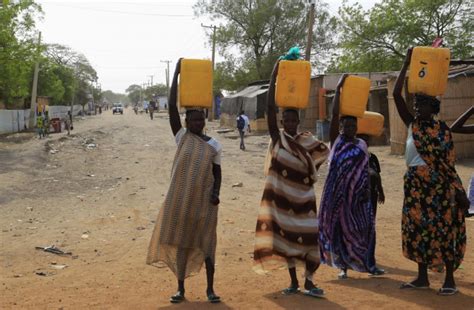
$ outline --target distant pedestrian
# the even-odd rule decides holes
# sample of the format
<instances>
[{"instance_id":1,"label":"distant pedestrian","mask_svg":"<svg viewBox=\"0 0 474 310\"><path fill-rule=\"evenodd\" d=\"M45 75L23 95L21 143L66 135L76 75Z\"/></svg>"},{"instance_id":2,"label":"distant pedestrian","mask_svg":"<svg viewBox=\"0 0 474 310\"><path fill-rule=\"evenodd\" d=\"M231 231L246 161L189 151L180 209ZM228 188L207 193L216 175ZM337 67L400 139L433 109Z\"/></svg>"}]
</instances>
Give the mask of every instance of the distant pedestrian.
<instances>
[{"instance_id":1,"label":"distant pedestrian","mask_svg":"<svg viewBox=\"0 0 474 310\"><path fill-rule=\"evenodd\" d=\"M148 114L148 112L149 106L147 101L143 101L143 109L146 111L144 112Z\"/></svg>"},{"instance_id":2,"label":"distant pedestrian","mask_svg":"<svg viewBox=\"0 0 474 310\"><path fill-rule=\"evenodd\" d=\"M244 140L245 133L248 129L249 134L251 132L250 123L249 124L249 119L245 114L243 110L238 114L240 115L236 118L237 124L237 128L239 132L240 138L240 149L245 151L245 147Z\"/></svg>"},{"instance_id":3,"label":"distant pedestrian","mask_svg":"<svg viewBox=\"0 0 474 310\"><path fill-rule=\"evenodd\" d=\"M156 103L153 99L149 101L149 107L150 117L152 121L153 119L153 115L156 108Z\"/></svg>"},{"instance_id":4,"label":"distant pedestrian","mask_svg":"<svg viewBox=\"0 0 474 310\"><path fill-rule=\"evenodd\" d=\"M45 137L49 137L49 133L50 121L49 116L47 110L44 114L43 119L43 136Z\"/></svg>"},{"instance_id":5,"label":"distant pedestrian","mask_svg":"<svg viewBox=\"0 0 474 310\"><path fill-rule=\"evenodd\" d=\"M37 116L36 122L37 131L39 139L42 139L44 136L44 119L42 114L41 114Z\"/></svg>"},{"instance_id":6,"label":"distant pedestrian","mask_svg":"<svg viewBox=\"0 0 474 310\"><path fill-rule=\"evenodd\" d=\"M63 119L63 120L65 127L66 132L67 130L67 135L70 135L70 131L72 130L72 116L70 111L68 111L66 116Z\"/></svg>"}]
</instances>

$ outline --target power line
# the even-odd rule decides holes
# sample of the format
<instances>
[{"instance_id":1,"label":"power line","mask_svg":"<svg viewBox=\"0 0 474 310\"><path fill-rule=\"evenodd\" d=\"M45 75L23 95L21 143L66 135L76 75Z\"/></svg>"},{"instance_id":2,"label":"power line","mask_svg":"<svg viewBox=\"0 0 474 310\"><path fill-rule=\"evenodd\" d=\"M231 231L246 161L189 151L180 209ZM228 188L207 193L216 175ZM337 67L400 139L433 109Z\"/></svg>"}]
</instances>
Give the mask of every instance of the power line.
<instances>
[{"instance_id":1,"label":"power line","mask_svg":"<svg viewBox=\"0 0 474 310\"><path fill-rule=\"evenodd\" d=\"M135 2L125 1L69 1L70 3L89 4L119 4L140 5L146 5L167 6L189 6L189 2L169 2L139 1ZM64 3L64 1L54 1L42 0L43 1L37 1L42 3L39 4L47 4Z\"/></svg>"},{"instance_id":2,"label":"power line","mask_svg":"<svg viewBox=\"0 0 474 310\"><path fill-rule=\"evenodd\" d=\"M110 66L94 65L97 67L103 69L161 69L166 68L163 66L132 66L134 65L128 66Z\"/></svg>"},{"instance_id":3,"label":"power line","mask_svg":"<svg viewBox=\"0 0 474 310\"><path fill-rule=\"evenodd\" d=\"M129 15L138 15L149 16L170 17L194 17L194 15L174 14L163 14L151 13L133 12L125 11L111 10L96 8L89 8L77 6L61 4L57 3L50 3L51 5L64 7L69 8L79 9L88 11L92 11L109 13L113 13Z\"/></svg>"}]
</instances>

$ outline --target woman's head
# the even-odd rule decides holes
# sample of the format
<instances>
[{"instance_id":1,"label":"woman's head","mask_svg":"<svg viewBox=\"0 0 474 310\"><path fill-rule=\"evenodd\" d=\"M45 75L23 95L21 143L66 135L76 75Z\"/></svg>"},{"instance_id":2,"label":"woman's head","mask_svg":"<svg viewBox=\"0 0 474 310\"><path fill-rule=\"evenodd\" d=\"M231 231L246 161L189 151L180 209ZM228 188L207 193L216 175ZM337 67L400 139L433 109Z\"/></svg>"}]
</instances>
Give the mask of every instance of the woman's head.
<instances>
[{"instance_id":1,"label":"woman's head","mask_svg":"<svg viewBox=\"0 0 474 310\"><path fill-rule=\"evenodd\" d=\"M353 138L356 136L357 130L357 118L352 116L342 116L340 119L340 124L341 132L345 137L349 138Z\"/></svg>"},{"instance_id":2,"label":"woman's head","mask_svg":"<svg viewBox=\"0 0 474 310\"><path fill-rule=\"evenodd\" d=\"M204 128L205 124L205 116L204 111L195 109L188 109L190 110L186 110L186 116L185 120L186 124L186 128L192 133L200 135L202 132Z\"/></svg>"},{"instance_id":3,"label":"woman's head","mask_svg":"<svg viewBox=\"0 0 474 310\"><path fill-rule=\"evenodd\" d=\"M434 97L421 94L415 94L415 100L414 105L416 116L422 120L429 120L433 118L433 116L438 114L440 110L440 101Z\"/></svg>"},{"instance_id":4,"label":"woman's head","mask_svg":"<svg viewBox=\"0 0 474 310\"><path fill-rule=\"evenodd\" d=\"M296 135L297 133L298 126L300 121L299 118L299 114L297 110L295 109L285 109L282 114L282 121L283 127L285 132L292 136Z\"/></svg>"}]
</instances>

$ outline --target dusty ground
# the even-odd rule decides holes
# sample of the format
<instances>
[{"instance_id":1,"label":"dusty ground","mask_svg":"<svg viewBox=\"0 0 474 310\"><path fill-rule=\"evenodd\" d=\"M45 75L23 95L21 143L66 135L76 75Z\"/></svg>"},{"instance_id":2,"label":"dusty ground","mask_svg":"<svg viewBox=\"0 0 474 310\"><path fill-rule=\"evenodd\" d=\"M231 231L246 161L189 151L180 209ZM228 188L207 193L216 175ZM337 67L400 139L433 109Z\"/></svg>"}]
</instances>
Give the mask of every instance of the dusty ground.
<instances>
[{"instance_id":1,"label":"dusty ground","mask_svg":"<svg viewBox=\"0 0 474 310\"><path fill-rule=\"evenodd\" d=\"M0 260L0 308L65 309L132 309L181 308L204 309L212 308L205 300L205 272L186 280L188 301L178 306L169 304L168 298L176 289L175 276L166 268L159 269L145 265L146 250L160 205L167 190L171 164L176 149L166 115L161 113L153 122L144 115L135 115L129 108L122 117L109 112L75 122L74 135L56 134L45 140L32 139L32 134L18 134L0 139L0 228L1 247ZM251 271L254 230L263 183L262 170L268 136L252 136L246 139L248 151L239 151L235 134L218 135L216 123L210 123L208 133L221 141L224 147L223 160L223 179L218 230L216 292L222 296L223 303L211 306L216 309L307 309L316 307L320 309L366 308L395 309L474 309L474 254L472 250L474 220L467 220L469 239L465 262L455 274L460 293L453 297L436 296L444 275L430 274L432 289L424 291L401 291L397 287L415 276L416 265L402 257L400 242L400 219L402 195L402 178L405 168L402 157L389 155L388 147L373 147L381 162L387 203L379 208L377 223L378 238L377 253L378 263L389 272L385 278L374 279L351 271L349 280L337 281L337 270L323 266L317 272L316 281L327 293L327 299L318 300L303 296L282 296L279 291L290 283L286 270L277 271L268 276L260 276ZM465 184L473 171L474 160L458 163L458 170ZM54 245L73 255L61 256L36 250L35 246ZM325 166L321 171L316 190L319 199L326 172ZM241 181L244 187L231 187Z\"/></svg>"}]
</instances>

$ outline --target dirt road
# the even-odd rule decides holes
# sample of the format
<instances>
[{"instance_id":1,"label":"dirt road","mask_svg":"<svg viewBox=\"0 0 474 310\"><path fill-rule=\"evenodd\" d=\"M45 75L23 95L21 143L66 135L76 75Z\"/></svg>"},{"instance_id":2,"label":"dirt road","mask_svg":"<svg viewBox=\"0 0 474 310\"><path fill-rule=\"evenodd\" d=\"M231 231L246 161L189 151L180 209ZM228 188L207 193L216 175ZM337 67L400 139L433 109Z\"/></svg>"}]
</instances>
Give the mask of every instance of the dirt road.
<instances>
[{"instance_id":1,"label":"dirt road","mask_svg":"<svg viewBox=\"0 0 474 310\"><path fill-rule=\"evenodd\" d=\"M337 280L338 271L323 265L317 272L316 281L327 293L327 298L318 300L301 295L283 297L279 291L290 283L287 270L276 271L267 276L256 275L251 269L255 223L263 186L263 162L269 136L252 136L246 139L247 152L240 152L236 133L222 135L216 134L217 123L208 124L208 134L219 139L223 145L223 179L219 215L216 278L215 289L224 302L211 306L205 299L205 270L186 281L188 301L180 305L171 305L167 298L177 290L174 275L166 268L159 269L145 265L146 250L160 205L167 190L171 165L176 148L166 115L161 113L152 121L145 115L136 115L129 109L122 115L112 115L110 111L76 122L73 135L56 134L45 140L38 140L30 134L19 134L0 139L0 234L1 242L0 265L0 309L155 309L159 308L194 309L311 309L370 309L474 309L474 253L472 249L474 220L467 221L469 239L465 262L455 274L460 293L453 297L436 296L444 275L430 273L432 289L423 291L403 291L398 288L401 282L411 280L416 274L416 265L402 257L400 241L400 221L402 194L402 176L405 170L403 158L389 155L389 147L373 147L381 162L387 203L379 208L377 222L377 257L379 265L388 271L386 277L376 279L349 271L350 280ZM474 169L474 159L458 163L458 170L465 185ZM54 245L72 255L61 256L35 249L35 247ZM316 190L318 202L326 173L325 165L321 170ZM243 187L231 187L238 182L243 182Z\"/></svg>"}]
</instances>

